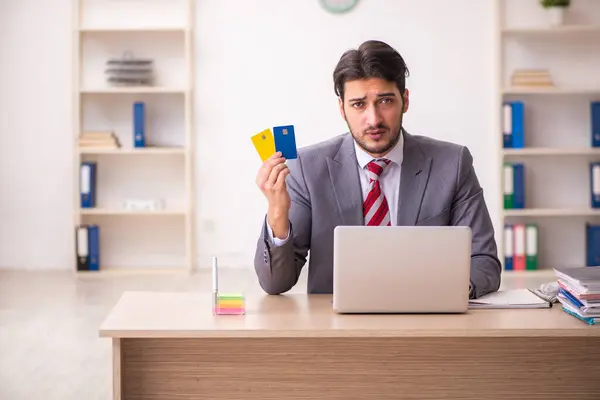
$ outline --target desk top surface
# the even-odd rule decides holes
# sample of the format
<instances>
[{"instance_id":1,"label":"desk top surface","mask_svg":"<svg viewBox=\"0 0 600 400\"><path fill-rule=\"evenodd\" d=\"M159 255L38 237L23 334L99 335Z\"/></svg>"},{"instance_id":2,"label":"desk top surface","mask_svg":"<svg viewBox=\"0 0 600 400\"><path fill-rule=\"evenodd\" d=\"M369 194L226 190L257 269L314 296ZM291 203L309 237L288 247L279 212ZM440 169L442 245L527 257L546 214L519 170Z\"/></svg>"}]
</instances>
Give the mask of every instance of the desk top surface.
<instances>
[{"instance_id":1,"label":"desk top surface","mask_svg":"<svg viewBox=\"0 0 600 400\"><path fill-rule=\"evenodd\" d=\"M600 326L591 326L567 314L556 305L549 309L473 310L463 314L442 315L444 314L340 315L332 310L331 295L312 295L300 294L273 296L259 294L246 298L246 315L213 315L211 309L211 295L202 293L140 292L125 292L100 327L100 336L122 338L163 337L373 337L413 336L417 337L502 336L600 336Z\"/></svg>"}]
</instances>

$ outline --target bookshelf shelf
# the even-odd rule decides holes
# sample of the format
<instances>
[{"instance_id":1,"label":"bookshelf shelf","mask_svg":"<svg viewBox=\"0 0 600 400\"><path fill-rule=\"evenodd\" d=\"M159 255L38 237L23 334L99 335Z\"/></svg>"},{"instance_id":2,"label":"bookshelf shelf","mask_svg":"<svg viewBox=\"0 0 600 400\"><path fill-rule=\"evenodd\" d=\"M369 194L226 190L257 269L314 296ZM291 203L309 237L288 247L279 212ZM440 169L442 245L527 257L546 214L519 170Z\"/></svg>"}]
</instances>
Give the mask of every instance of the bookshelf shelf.
<instances>
[{"instance_id":1,"label":"bookshelf shelf","mask_svg":"<svg viewBox=\"0 0 600 400\"><path fill-rule=\"evenodd\" d=\"M503 149L504 156L582 156L587 155L600 156L600 148L562 148L559 147L555 148L533 148L511 149Z\"/></svg>"},{"instance_id":2,"label":"bookshelf shelf","mask_svg":"<svg viewBox=\"0 0 600 400\"><path fill-rule=\"evenodd\" d=\"M517 27L505 28L501 30L504 35L546 35L550 36L570 34L596 34L600 35L600 25L583 24L579 25L548 26L530 27Z\"/></svg>"},{"instance_id":3,"label":"bookshelf shelf","mask_svg":"<svg viewBox=\"0 0 600 400\"><path fill-rule=\"evenodd\" d=\"M600 147L593 147L592 103L600 100L600 80L597 72L600 68L600 10L589 2L571 2L563 23L552 22L550 13L536 0L496 0L497 23L496 40L497 79L498 167L500 187L497 239L499 255L505 271L510 274L529 274L542 273L556 266L577 266L586 265L589 253L588 226L600 223L600 208L593 208L591 164L600 161ZM524 269L523 259L535 259L537 271Z\"/></svg>"},{"instance_id":4,"label":"bookshelf shelf","mask_svg":"<svg viewBox=\"0 0 600 400\"><path fill-rule=\"evenodd\" d=\"M505 87L503 90L503 94L508 95L600 95L600 88L571 88L549 87Z\"/></svg>"},{"instance_id":5,"label":"bookshelf shelf","mask_svg":"<svg viewBox=\"0 0 600 400\"><path fill-rule=\"evenodd\" d=\"M187 89L179 88L157 87L147 86L149 87L142 86L138 87L116 87L94 88L83 88L79 90L83 94L183 94L189 93Z\"/></svg>"},{"instance_id":6,"label":"bookshelf shelf","mask_svg":"<svg viewBox=\"0 0 600 400\"><path fill-rule=\"evenodd\" d=\"M79 211L81 215L95 215L118 216L150 216L154 217L165 216L186 216L186 210L171 210L141 211L129 210L123 209L97 208L95 209L80 209Z\"/></svg>"},{"instance_id":7,"label":"bookshelf shelf","mask_svg":"<svg viewBox=\"0 0 600 400\"><path fill-rule=\"evenodd\" d=\"M167 26L130 26L132 27L125 26L121 27L115 26L117 27L83 27L79 28L79 32L84 33L125 33L130 32L153 33L161 33L165 32L180 33L185 33L189 30L187 27Z\"/></svg>"},{"instance_id":8,"label":"bookshelf shelf","mask_svg":"<svg viewBox=\"0 0 600 400\"><path fill-rule=\"evenodd\" d=\"M194 128L194 0L169 0L116 2L112 0L73 0L73 45L72 49L73 77L74 198L73 222L74 226L74 268L79 272L120 272L145 273L161 271L190 272L195 268L194 223L195 211L194 160L195 147ZM159 202L165 208L138 210L125 208L125 202L133 199L145 202ZM91 206L82 204L82 192L93 198ZM88 245L89 254L82 258L80 242ZM143 76L152 75L150 81L125 79ZM140 59L151 60L145 64L127 62Z\"/></svg>"},{"instance_id":9,"label":"bookshelf shelf","mask_svg":"<svg viewBox=\"0 0 600 400\"><path fill-rule=\"evenodd\" d=\"M532 209L512 209L504 210L504 216L507 217L577 217L600 216L600 209L576 208L534 208Z\"/></svg>"},{"instance_id":10,"label":"bookshelf shelf","mask_svg":"<svg viewBox=\"0 0 600 400\"><path fill-rule=\"evenodd\" d=\"M80 154L93 155L103 155L101 154L110 155L185 155L187 150L185 148L153 147L148 147L146 148L118 148L114 149L98 148L80 148L79 150Z\"/></svg>"}]
</instances>

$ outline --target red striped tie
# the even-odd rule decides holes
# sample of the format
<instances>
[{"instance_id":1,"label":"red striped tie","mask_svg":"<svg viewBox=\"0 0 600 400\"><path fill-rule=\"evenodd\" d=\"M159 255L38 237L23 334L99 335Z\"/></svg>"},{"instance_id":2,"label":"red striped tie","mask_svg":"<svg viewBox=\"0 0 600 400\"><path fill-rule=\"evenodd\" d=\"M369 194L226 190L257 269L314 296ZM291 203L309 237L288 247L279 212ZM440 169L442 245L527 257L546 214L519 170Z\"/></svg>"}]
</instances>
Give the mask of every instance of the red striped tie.
<instances>
[{"instance_id":1,"label":"red striped tie","mask_svg":"<svg viewBox=\"0 0 600 400\"><path fill-rule=\"evenodd\" d=\"M390 215L387 201L381 189L379 178L384 169L390 162L390 160L384 159L378 159L370 162L367 166L367 171L370 181L371 188L365 201L363 207L363 211L366 225L371 226L390 226Z\"/></svg>"}]
</instances>

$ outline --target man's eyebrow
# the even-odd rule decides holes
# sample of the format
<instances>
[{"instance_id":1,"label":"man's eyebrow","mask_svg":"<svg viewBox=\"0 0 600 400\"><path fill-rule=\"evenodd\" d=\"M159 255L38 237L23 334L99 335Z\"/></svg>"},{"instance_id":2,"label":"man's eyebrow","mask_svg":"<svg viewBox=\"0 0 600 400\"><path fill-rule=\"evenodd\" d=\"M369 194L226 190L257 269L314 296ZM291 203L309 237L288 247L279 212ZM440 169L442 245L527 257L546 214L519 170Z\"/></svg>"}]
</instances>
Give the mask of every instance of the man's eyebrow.
<instances>
[{"instance_id":1,"label":"man's eyebrow","mask_svg":"<svg viewBox=\"0 0 600 400\"><path fill-rule=\"evenodd\" d=\"M348 100L349 102L358 101L364 101L366 98L366 96L364 96L360 98L353 98Z\"/></svg>"},{"instance_id":2,"label":"man's eyebrow","mask_svg":"<svg viewBox=\"0 0 600 400\"><path fill-rule=\"evenodd\" d=\"M395 93L393 92L388 92L384 93L378 94L377 95L378 98L385 97L395 97ZM364 96L360 98L353 98L348 100L349 102L360 101L364 101L366 98L366 96Z\"/></svg>"}]
</instances>

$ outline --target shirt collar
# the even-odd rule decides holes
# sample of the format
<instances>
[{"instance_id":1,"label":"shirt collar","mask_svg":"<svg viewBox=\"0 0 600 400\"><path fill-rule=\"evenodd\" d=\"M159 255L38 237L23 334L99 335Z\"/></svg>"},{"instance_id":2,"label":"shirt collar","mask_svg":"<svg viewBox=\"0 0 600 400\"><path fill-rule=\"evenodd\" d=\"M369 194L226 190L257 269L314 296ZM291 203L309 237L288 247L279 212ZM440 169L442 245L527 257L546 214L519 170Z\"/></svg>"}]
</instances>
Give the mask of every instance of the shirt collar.
<instances>
[{"instance_id":1,"label":"shirt collar","mask_svg":"<svg viewBox=\"0 0 600 400\"><path fill-rule=\"evenodd\" d=\"M395 163L399 166L401 166L403 158L403 149L404 139L403 130L402 130L398 141L396 145L383 157ZM355 139L354 144L356 153L356 157L359 165L363 170L366 165L374 159L373 157L366 152L359 146Z\"/></svg>"}]
</instances>

